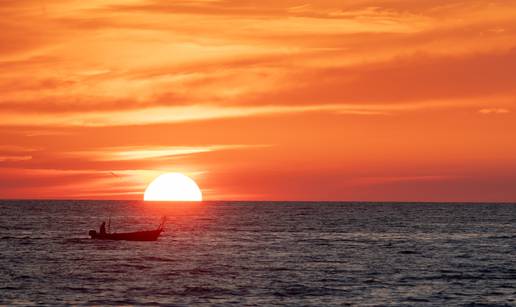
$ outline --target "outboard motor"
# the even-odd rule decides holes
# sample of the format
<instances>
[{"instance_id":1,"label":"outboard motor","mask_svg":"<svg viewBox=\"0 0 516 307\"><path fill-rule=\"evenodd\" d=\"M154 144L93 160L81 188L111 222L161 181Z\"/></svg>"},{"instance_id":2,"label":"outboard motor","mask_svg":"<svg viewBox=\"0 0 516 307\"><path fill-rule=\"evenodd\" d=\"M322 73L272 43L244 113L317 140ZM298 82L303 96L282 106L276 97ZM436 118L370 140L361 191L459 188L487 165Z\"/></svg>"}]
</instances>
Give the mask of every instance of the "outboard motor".
<instances>
[{"instance_id":1,"label":"outboard motor","mask_svg":"<svg viewBox=\"0 0 516 307\"><path fill-rule=\"evenodd\" d=\"M96 237L97 235L97 234L96 230L91 230L90 229L89 234L92 239Z\"/></svg>"}]
</instances>

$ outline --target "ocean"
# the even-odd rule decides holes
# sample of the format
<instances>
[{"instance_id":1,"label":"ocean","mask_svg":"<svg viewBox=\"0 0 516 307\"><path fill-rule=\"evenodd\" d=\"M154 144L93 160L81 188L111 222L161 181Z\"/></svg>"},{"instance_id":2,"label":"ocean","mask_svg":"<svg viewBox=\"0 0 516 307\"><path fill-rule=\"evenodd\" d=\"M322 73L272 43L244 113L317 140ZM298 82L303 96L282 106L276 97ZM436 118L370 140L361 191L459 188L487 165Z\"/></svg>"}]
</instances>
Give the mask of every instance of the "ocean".
<instances>
[{"instance_id":1,"label":"ocean","mask_svg":"<svg viewBox=\"0 0 516 307\"><path fill-rule=\"evenodd\" d=\"M195 305L202 306L324 306L516 306L516 204L389 203L263 202L206 202L199 204L148 203L137 201L0 201L0 305L65 305L88 306L96 305L177 306ZM121 232L156 228L162 216L167 216L165 231L155 242L98 241L89 239L88 231L99 227L102 221L111 218L111 231Z\"/></svg>"}]
</instances>

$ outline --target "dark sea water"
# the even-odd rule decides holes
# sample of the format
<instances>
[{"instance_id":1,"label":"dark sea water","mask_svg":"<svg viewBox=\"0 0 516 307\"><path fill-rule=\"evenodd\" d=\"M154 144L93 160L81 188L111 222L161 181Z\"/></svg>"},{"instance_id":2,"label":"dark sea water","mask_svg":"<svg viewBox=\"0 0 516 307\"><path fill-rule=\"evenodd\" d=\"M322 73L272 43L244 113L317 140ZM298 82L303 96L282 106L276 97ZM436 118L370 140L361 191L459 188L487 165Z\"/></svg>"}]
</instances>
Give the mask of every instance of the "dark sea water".
<instances>
[{"instance_id":1,"label":"dark sea water","mask_svg":"<svg viewBox=\"0 0 516 307\"><path fill-rule=\"evenodd\" d=\"M271 305L310 306L332 305L391 306L516 306L516 204L436 204L263 202L259 203L217 202L198 204L167 204L120 201L0 201L0 305L169 305L173 306L206 305L262 306ZM156 242L97 241L88 239L88 230L98 228L101 221L111 216L113 230L120 232L156 228L162 215L169 216L166 230Z\"/></svg>"}]
</instances>

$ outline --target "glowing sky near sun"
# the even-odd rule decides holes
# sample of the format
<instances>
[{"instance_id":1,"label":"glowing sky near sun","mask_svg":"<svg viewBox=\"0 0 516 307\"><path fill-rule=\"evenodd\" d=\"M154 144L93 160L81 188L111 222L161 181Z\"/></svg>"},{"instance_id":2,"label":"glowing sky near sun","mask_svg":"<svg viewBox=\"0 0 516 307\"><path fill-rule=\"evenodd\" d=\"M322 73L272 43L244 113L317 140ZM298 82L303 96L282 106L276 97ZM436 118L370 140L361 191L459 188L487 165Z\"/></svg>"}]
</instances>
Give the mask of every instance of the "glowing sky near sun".
<instances>
[{"instance_id":1,"label":"glowing sky near sun","mask_svg":"<svg viewBox=\"0 0 516 307\"><path fill-rule=\"evenodd\" d=\"M275 1L217 0L149 1L50 1L8 0L0 4L0 198L87 198L140 199L147 184L162 172L181 172L195 179L201 188L205 199L294 200L387 200L516 201L516 5L515 1L435 0Z\"/></svg>"}]
</instances>

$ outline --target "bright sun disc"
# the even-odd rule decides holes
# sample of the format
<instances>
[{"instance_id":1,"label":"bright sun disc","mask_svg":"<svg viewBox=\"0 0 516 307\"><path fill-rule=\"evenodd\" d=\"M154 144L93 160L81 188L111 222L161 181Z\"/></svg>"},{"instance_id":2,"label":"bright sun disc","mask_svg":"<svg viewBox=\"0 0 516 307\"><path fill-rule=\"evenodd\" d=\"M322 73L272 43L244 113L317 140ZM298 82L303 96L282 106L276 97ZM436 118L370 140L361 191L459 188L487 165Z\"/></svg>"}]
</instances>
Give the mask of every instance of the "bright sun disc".
<instances>
[{"instance_id":1,"label":"bright sun disc","mask_svg":"<svg viewBox=\"0 0 516 307\"><path fill-rule=\"evenodd\" d=\"M144 197L144 201L202 201L202 192L196 183L190 178L180 173L167 173L159 176L152 181L145 190Z\"/></svg>"}]
</instances>

